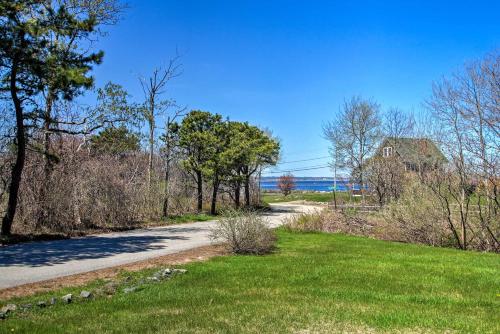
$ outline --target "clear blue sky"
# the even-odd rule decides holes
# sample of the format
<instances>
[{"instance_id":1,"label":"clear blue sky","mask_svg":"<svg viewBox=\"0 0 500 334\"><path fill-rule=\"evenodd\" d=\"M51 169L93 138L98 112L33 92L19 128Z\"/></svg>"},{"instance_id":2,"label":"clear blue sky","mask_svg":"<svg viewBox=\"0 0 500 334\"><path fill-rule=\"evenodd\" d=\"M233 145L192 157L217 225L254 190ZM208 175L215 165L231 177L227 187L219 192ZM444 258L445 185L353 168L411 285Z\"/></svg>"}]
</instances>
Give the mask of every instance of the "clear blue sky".
<instances>
[{"instance_id":1,"label":"clear blue sky","mask_svg":"<svg viewBox=\"0 0 500 334\"><path fill-rule=\"evenodd\" d=\"M318 1L149 1L129 0L129 7L119 24L108 29L109 35L100 41L98 46L105 51L104 63L94 70L98 87L109 81L121 84L139 101L142 97L137 75L150 73L154 67L163 64L174 55L177 47L182 54L184 74L172 82L167 95L190 108L216 112L235 120L245 120L270 129L282 140L283 162L328 156L328 144L321 136L322 124L333 117L345 97L356 95L375 98L384 108L395 106L418 113L422 102L429 94L432 82L460 67L466 61L477 58L500 46L500 1ZM281 169L297 168L326 164L327 158L283 165ZM327 176L332 173L326 168L295 173L296 176Z\"/></svg>"}]
</instances>

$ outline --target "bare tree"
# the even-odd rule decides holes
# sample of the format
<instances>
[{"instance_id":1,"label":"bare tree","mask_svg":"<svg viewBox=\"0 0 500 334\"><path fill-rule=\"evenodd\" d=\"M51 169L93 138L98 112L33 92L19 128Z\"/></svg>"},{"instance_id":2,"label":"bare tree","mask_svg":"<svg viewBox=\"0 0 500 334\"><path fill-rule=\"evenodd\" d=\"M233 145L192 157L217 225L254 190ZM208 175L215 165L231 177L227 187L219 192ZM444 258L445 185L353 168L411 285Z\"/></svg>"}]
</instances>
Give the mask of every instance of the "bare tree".
<instances>
[{"instance_id":1,"label":"bare tree","mask_svg":"<svg viewBox=\"0 0 500 334\"><path fill-rule=\"evenodd\" d=\"M38 140L41 136L42 147L39 149L39 141L34 141L29 146L33 151L42 153L44 172L37 199L41 204L38 216L39 223L49 222L51 209L47 197L51 187L53 173L56 166L61 160L57 153L57 149L53 144L53 135L60 139L64 135L82 136L84 145L87 138L102 128L119 123L135 123L137 118L136 108L128 102L129 95L119 84L107 83L104 88L97 89L97 105L90 107L83 107L75 102L54 100L50 102L50 109L47 104L44 110L43 125L40 131L35 131Z\"/></svg>"},{"instance_id":2,"label":"bare tree","mask_svg":"<svg viewBox=\"0 0 500 334\"><path fill-rule=\"evenodd\" d=\"M498 246L498 236L495 237L491 230L491 224L498 215L500 207L498 197L499 192L500 140L500 55L498 52L487 55L484 59L467 65L463 73L454 75L458 84L460 93L459 98L461 102L460 115L463 119L467 130L467 135L464 141L465 149L470 157L471 168L477 187L476 191L477 199L476 206L479 211L480 220L484 228Z\"/></svg>"},{"instance_id":3,"label":"bare tree","mask_svg":"<svg viewBox=\"0 0 500 334\"><path fill-rule=\"evenodd\" d=\"M468 64L464 70L456 73L448 79L444 79L434 84L432 97L425 103L439 122L441 144L450 161L450 169L443 171L444 176L439 177L439 182L430 185L436 191L445 186L445 191L436 192L442 197L444 208L448 213L450 228L454 229L453 225L454 219L453 214L456 210L460 229L460 238L457 242L460 248L467 249L469 242L479 241L486 249L498 249L499 230L498 221L498 186L499 172L498 167L499 145L498 86L500 56L498 53L489 56L481 61ZM479 215L479 226L473 223L475 219L470 211L474 201Z\"/></svg>"},{"instance_id":4,"label":"bare tree","mask_svg":"<svg viewBox=\"0 0 500 334\"><path fill-rule=\"evenodd\" d=\"M414 117L412 113L404 113L401 109L397 108L391 108L384 114L383 125L383 132L385 136L392 139L396 141L401 138L411 136L415 125Z\"/></svg>"},{"instance_id":5,"label":"bare tree","mask_svg":"<svg viewBox=\"0 0 500 334\"><path fill-rule=\"evenodd\" d=\"M337 198L336 198L338 175L339 171L344 167L345 161L345 150L342 149L343 139L340 132L337 127L331 123L323 126L323 134L326 139L330 141L330 146L329 151L332 158L330 165L334 175L333 196L334 208L337 209Z\"/></svg>"},{"instance_id":6,"label":"bare tree","mask_svg":"<svg viewBox=\"0 0 500 334\"><path fill-rule=\"evenodd\" d=\"M181 75L181 64L179 64L179 55L177 55L171 59L165 67L160 67L155 69L149 78L139 78L145 99L143 111L143 115L148 125L148 142L149 146L148 165L148 184L151 188L153 168L153 163L155 144L155 136L156 124L158 117L165 113L167 109L175 105L175 102L171 100L160 100L161 96L166 92L167 86L172 79Z\"/></svg>"},{"instance_id":7,"label":"bare tree","mask_svg":"<svg viewBox=\"0 0 500 334\"><path fill-rule=\"evenodd\" d=\"M369 188L375 194L381 208L385 204L393 200L397 200L403 192L406 179L404 165L400 159L395 156L386 157L376 156L368 160L366 168L366 177Z\"/></svg>"},{"instance_id":8,"label":"bare tree","mask_svg":"<svg viewBox=\"0 0 500 334\"><path fill-rule=\"evenodd\" d=\"M106 25L112 25L116 23L125 7L119 0L55 0L53 4L54 8L59 8L63 6L67 10L69 14L83 20L91 18L96 22L95 30L90 34L85 34L81 31L76 29L70 34L61 34L55 29L46 40L50 45L50 49L58 50L63 49L64 54L71 55L70 50L79 50L73 56L72 62L77 62L82 60L89 56L88 50L91 44L100 36L104 34L102 27ZM58 160L58 157L54 155L52 147L52 136L61 134L60 127L67 125L64 119L61 119L55 108L60 96L67 93L62 88L60 83L61 79L61 74L54 69L42 84L44 85L42 100L42 107L39 108L38 117L42 123L40 136L41 146L38 150L43 154L44 160L44 180L41 187L38 200L43 204L50 188L50 181L54 167ZM42 204L39 220L42 222L49 220L49 208ZM91 88L87 84L85 88Z\"/></svg>"},{"instance_id":9,"label":"bare tree","mask_svg":"<svg viewBox=\"0 0 500 334\"><path fill-rule=\"evenodd\" d=\"M359 97L354 97L345 101L341 110L334 120L330 122L325 126L324 131L329 138L334 146L338 148L340 155L344 158L343 164L350 169L351 177L360 185L363 200L364 202L365 176L365 166L366 160L374 151L381 137L381 122L379 114L379 105L375 102L371 100L366 100Z\"/></svg>"},{"instance_id":10,"label":"bare tree","mask_svg":"<svg viewBox=\"0 0 500 334\"><path fill-rule=\"evenodd\" d=\"M288 196L295 188L295 179L293 175L291 174L286 174L279 177L277 185L280 190L284 196Z\"/></svg>"},{"instance_id":11,"label":"bare tree","mask_svg":"<svg viewBox=\"0 0 500 334\"><path fill-rule=\"evenodd\" d=\"M163 153L162 151L165 164L164 189L163 210L163 217L169 217L170 188L170 184L171 164L175 157L176 153L178 153L176 149L178 144L178 135L176 119L177 119L185 115L186 108L179 108L174 111L173 116L168 116L166 121L165 132L161 139L165 142Z\"/></svg>"},{"instance_id":12,"label":"bare tree","mask_svg":"<svg viewBox=\"0 0 500 334\"><path fill-rule=\"evenodd\" d=\"M379 204L381 206L392 200L397 199L403 191L404 175L404 166L398 158L394 157L381 157L375 156L365 161L366 180L369 185L371 192L375 194ZM415 121L412 113L404 113L401 109L392 107L388 109L384 114L381 128L382 134L392 146L397 147L400 140L406 137L410 137L413 133Z\"/></svg>"}]
</instances>

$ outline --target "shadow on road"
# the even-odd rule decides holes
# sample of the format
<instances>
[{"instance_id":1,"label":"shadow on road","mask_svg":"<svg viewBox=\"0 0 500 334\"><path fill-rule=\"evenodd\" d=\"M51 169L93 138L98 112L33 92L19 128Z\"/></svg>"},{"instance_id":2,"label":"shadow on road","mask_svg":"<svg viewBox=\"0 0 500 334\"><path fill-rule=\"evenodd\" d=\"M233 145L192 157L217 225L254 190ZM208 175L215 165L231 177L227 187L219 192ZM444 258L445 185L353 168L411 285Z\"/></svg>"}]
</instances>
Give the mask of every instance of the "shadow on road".
<instances>
[{"instance_id":1,"label":"shadow on road","mask_svg":"<svg viewBox=\"0 0 500 334\"><path fill-rule=\"evenodd\" d=\"M208 230L208 228L204 227L196 227L178 226L173 225L175 226L170 225L172 226L162 227L157 227L145 229L144 230L149 232L147 233L166 233L164 232L173 233L195 233L204 232ZM134 234L135 231L130 232ZM200 222L203 223L205 222Z\"/></svg>"},{"instance_id":2,"label":"shadow on road","mask_svg":"<svg viewBox=\"0 0 500 334\"><path fill-rule=\"evenodd\" d=\"M187 238L179 236L125 236L112 236L108 237L104 236L46 242L24 244L4 247L0 248L0 267L4 267L18 265L31 266L35 267L40 266L53 265L70 261L101 258L123 253L136 253L140 252L161 249L165 247L157 244L165 240L186 240Z\"/></svg>"},{"instance_id":3,"label":"shadow on road","mask_svg":"<svg viewBox=\"0 0 500 334\"><path fill-rule=\"evenodd\" d=\"M167 240L190 240L194 235L205 234L209 231L209 226L187 226L177 225L151 228L121 232L107 235L91 236L81 238L43 242L36 242L0 247L0 267L19 266L29 266L34 267L49 266L77 260L97 259L125 253L135 253L158 250L165 248L161 243ZM281 205L272 205L272 211L263 213L265 218L275 219L286 213L300 213L300 207ZM171 234L185 234L186 236Z\"/></svg>"},{"instance_id":4,"label":"shadow on road","mask_svg":"<svg viewBox=\"0 0 500 334\"><path fill-rule=\"evenodd\" d=\"M265 212L264 216L276 216L287 213L300 213L302 212L301 207L288 205L289 206L281 205L272 204L272 211L269 211Z\"/></svg>"}]
</instances>

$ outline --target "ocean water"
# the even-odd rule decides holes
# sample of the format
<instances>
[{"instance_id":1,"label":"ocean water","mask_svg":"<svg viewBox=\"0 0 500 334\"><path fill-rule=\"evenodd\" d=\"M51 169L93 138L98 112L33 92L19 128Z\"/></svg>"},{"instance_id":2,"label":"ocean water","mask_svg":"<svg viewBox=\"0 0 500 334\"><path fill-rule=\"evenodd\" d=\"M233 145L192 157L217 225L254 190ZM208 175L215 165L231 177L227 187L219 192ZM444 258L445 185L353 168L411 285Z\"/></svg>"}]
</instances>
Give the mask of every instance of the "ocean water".
<instances>
[{"instance_id":1,"label":"ocean water","mask_svg":"<svg viewBox=\"0 0 500 334\"><path fill-rule=\"evenodd\" d=\"M334 181L330 179L328 180L304 179L295 179L295 190L310 191L333 191ZM277 179L267 179L263 178L261 181L261 189L266 190L279 190L277 185L278 181ZM351 189L351 185L349 181L345 180L337 180L337 191L347 191ZM358 185L354 185L354 189L359 189Z\"/></svg>"}]
</instances>

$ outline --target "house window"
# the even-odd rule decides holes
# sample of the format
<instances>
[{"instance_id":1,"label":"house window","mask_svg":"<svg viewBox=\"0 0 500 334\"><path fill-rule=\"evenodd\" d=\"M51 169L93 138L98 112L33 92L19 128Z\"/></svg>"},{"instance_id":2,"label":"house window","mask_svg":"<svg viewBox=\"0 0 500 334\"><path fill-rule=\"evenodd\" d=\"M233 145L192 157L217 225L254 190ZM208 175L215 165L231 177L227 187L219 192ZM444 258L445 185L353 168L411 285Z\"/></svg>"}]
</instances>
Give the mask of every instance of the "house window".
<instances>
[{"instance_id":1,"label":"house window","mask_svg":"<svg viewBox=\"0 0 500 334\"><path fill-rule=\"evenodd\" d=\"M418 171L417 165L415 163L405 162L405 171L411 171L415 172Z\"/></svg>"},{"instance_id":2,"label":"house window","mask_svg":"<svg viewBox=\"0 0 500 334\"><path fill-rule=\"evenodd\" d=\"M393 152L393 148L391 147L384 147L383 150L383 155L384 157L388 157L392 156Z\"/></svg>"}]
</instances>

